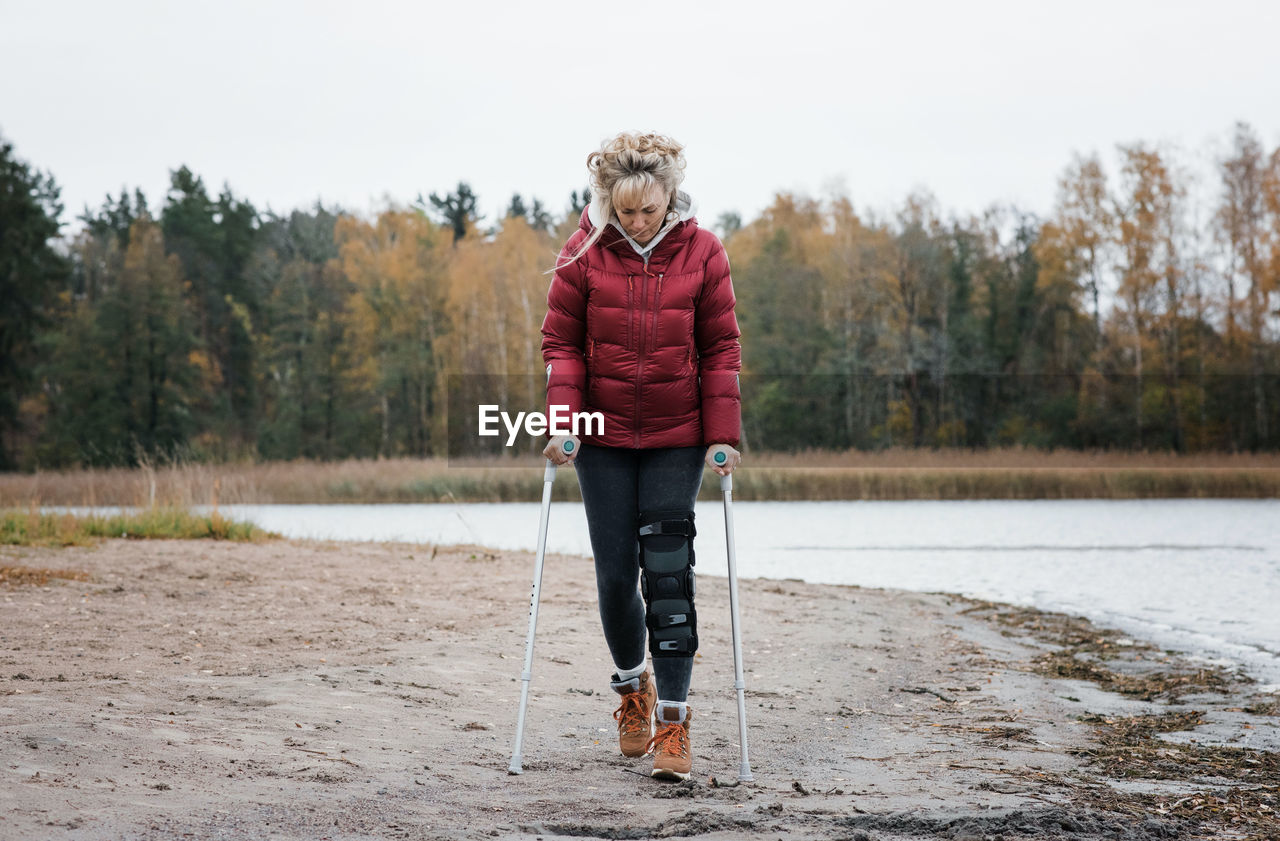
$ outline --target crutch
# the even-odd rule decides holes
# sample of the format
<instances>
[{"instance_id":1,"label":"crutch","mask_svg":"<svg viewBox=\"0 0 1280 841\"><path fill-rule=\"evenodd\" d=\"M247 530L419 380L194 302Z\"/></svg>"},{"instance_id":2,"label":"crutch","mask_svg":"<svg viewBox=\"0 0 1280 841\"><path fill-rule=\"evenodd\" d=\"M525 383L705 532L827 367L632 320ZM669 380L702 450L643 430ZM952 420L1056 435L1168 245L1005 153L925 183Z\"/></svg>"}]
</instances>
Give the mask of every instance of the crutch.
<instances>
[{"instance_id":1,"label":"crutch","mask_svg":"<svg viewBox=\"0 0 1280 841\"><path fill-rule=\"evenodd\" d=\"M732 509L732 473L721 476L720 482L724 503L732 640L733 648L740 742L740 759L739 780L747 782L753 781L748 755L748 741L745 711L745 686L742 657L736 571L734 531ZM728 460L725 452L717 452L713 458L717 465L722 465Z\"/></svg>"},{"instance_id":2,"label":"crutch","mask_svg":"<svg viewBox=\"0 0 1280 841\"><path fill-rule=\"evenodd\" d=\"M526 651L521 679L522 683L517 725L509 774L516 775L522 774L522 747L528 698L532 673L534 646L549 517L552 489L556 473L556 465L548 458L544 472L543 489L537 551L532 586ZM567 454L573 451L573 441L565 441L562 447Z\"/></svg>"}]
</instances>

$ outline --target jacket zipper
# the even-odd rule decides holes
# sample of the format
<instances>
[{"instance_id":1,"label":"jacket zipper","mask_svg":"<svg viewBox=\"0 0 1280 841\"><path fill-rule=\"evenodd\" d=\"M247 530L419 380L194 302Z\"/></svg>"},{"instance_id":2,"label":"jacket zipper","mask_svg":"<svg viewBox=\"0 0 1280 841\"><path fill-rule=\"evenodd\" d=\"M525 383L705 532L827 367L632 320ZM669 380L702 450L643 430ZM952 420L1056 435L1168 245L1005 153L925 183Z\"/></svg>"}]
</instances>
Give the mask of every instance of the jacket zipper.
<instances>
[{"instance_id":1,"label":"jacket zipper","mask_svg":"<svg viewBox=\"0 0 1280 841\"><path fill-rule=\"evenodd\" d=\"M663 273L657 274L657 281L652 322L653 327L650 336L651 342L656 343L657 322L659 317L660 309L661 292Z\"/></svg>"},{"instance_id":2,"label":"jacket zipper","mask_svg":"<svg viewBox=\"0 0 1280 841\"><path fill-rule=\"evenodd\" d=\"M630 346L633 336L633 329L632 325L634 292L633 285L633 275L628 274L627 279L628 288L627 297L627 304L626 308L627 312L626 333L624 342L624 346Z\"/></svg>"},{"instance_id":3,"label":"jacket zipper","mask_svg":"<svg viewBox=\"0 0 1280 841\"><path fill-rule=\"evenodd\" d=\"M635 389L633 419L633 446L639 449L640 443L642 389L643 376L645 357L645 336L643 315L647 301L647 282L642 279L641 301L636 317L639 333L637 345L637 371ZM646 257L645 264L646 279L648 274Z\"/></svg>"}]
</instances>

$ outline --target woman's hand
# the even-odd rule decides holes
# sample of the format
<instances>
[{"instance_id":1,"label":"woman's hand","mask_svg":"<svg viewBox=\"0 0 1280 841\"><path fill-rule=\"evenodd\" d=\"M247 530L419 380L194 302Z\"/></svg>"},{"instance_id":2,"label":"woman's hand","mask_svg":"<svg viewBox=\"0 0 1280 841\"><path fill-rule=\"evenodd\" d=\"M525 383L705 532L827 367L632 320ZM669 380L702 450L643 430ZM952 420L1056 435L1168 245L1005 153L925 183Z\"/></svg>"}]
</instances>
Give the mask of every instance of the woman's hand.
<instances>
[{"instance_id":1,"label":"woman's hand","mask_svg":"<svg viewBox=\"0 0 1280 841\"><path fill-rule=\"evenodd\" d=\"M570 436L553 436L543 451L543 455L558 466L574 462L582 446L578 437L570 435ZM566 442L571 442L568 453L564 452Z\"/></svg>"},{"instance_id":2,"label":"woman's hand","mask_svg":"<svg viewBox=\"0 0 1280 841\"><path fill-rule=\"evenodd\" d=\"M713 471L722 476L730 474L741 463L741 453L728 444L714 444L708 448L705 458L705 462ZM715 459L715 455L722 452L726 455L723 463L718 463Z\"/></svg>"}]
</instances>

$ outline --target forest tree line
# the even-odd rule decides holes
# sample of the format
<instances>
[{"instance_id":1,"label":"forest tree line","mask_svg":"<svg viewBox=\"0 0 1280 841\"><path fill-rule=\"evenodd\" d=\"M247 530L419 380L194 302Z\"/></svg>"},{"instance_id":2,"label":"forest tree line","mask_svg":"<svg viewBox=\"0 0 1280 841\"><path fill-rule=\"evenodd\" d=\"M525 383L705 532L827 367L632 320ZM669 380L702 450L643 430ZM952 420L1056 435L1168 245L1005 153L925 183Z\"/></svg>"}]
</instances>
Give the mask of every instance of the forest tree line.
<instances>
[{"instance_id":1,"label":"forest tree line","mask_svg":"<svg viewBox=\"0 0 1280 841\"><path fill-rule=\"evenodd\" d=\"M1239 124L1213 166L1214 184L1197 184L1178 151L1142 143L1119 146L1117 173L1107 173L1098 155L1077 156L1061 171L1057 203L1047 219L1006 206L968 217L945 215L928 193L912 193L891 214L859 213L847 197L814 198L785 194L749 223L730 213L713 222L729 251L743 337L744 446L760 449L1020 446L1163 450L1274 450L1280 447L1280 149L1267 150L1250 127ZM515 194L502 215L486 225L468 185L366 218L322 205L281 215L262 211L227 187L214 196L197 174L180 167L158 207L139 191L109 197L64 235L56 183L0 141L0 456L7 469L136 463L141 459L265 460L461 454L476 443L472 429L456 422L462 406L484 394L518 410L541 409L540 326L554 258L589 196L573 190L561 215Z\"/></svg>"}]
</instances>

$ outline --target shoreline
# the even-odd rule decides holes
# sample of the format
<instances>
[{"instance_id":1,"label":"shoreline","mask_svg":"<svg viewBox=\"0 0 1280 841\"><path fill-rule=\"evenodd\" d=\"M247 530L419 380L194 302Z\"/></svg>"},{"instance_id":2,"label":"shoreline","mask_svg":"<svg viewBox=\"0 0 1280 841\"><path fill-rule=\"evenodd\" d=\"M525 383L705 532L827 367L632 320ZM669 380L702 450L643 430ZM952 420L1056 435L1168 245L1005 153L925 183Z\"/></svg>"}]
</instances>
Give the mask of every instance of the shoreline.
<instances>
[{"instance_id":1,"label":"shoreline","mask_svg":"<svg viewBox=\"0 0 1280 841\"><path fill-rule=\"evenodd\" d=\"M532 554L463 546L282 541L259 543L110 540L91 548L0 548L0 564L83 571L88 578L0 590L6 620L0 633L0 762L8 794L0 815L0 837L83 838L356 838L702 837L891 838L1003 836L1007 838L1197 837L1260 837L1280 831L1279 698L1233 676L1068 617L945 595L766 579L740 580L753 783L736 785L737 735L725 579L708 576L699 593L701 647L694 675L694 779L676 786L649 780L645 760L626 760L611 743L614 706L588 560L562 554L547 557L522 777L507 776L524 645ZM1224 806L1205 800L1229 792Z\"/></svg>"},{"instance_id":2,"label":"shoreline","mask_svg":"<svg viewBox=\"0 0 1280 841\"><path fill-rule=\"evenodd\" d=\"M739 502L739 542L750 549L739 558L740 577L800 578L813 582L950 593L1084 615L1095 622L1114 625L1169 648L1244 663L1259 682L1280 685L1280 656L1268 641L1280 639L1280 627L1265 596L1279 571L1265 553L1280 535L1269 523L1280 515L1273 500L975 500L967 501L919 501ZM288 538L456 544L489 539L494 548L532 551L539 505L527 502L429 505L257 506L223 505L223 518L250 521ZM581 503L554 502L547 549L554 552L590 555L588 531ZM711 527L700 535L702 574L725 574L723 532ZM721 502L699 501L698 517L721 519ZM1079 573L1065 581L1056 573L1059 563L1072 565ZM780 528L795 532L789 540L775 539ZM192 513L210 515L208 506L192 506ZM1082 530L1075 522L1097 524Z\"/></svg>"},{"instance_id":3,"label":"shoreline","mask_svg":"<svg viewBox=\"0 0 1280 841\"><path fill-rule=\"evenodd\" d=\"M735 497L741 501L848 500L1280 498L1280 453L1207 453L1191 454L1009 449L985 451L900 449L872 452L749 453L735 480ZM422 458L352 459L338 462L178 463L141 468L92 468L0 474L0 507L134 505L189 506L195 504L273 504L488 502L523 501L540 498L543 460L531 453L519 456L464 459ZM554 490L556 500L580 500L573 470L563 470ZM714 476L708 472L701 499L716 496Z\"/></svg>"}]
</instances>

